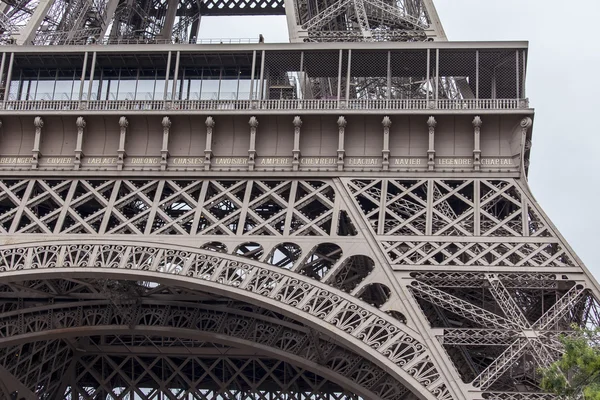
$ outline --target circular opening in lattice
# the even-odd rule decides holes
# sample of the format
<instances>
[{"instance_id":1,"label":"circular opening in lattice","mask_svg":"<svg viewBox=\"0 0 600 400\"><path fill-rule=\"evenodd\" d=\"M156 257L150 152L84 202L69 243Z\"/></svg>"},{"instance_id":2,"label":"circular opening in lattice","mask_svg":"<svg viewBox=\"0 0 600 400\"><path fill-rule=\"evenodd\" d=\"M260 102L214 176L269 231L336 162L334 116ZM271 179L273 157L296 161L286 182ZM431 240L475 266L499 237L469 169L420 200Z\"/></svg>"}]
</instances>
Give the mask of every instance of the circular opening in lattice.
<instances>
[{"instance_id":1,"label":"circular opening in lattice","mask_svg":"<svg viewBox=\"0 0 600 400\"><path fill-rule=\"evenodd\" d=\"M367 285L363 288L358 296L360 299L378 308L385 304L389 298L391 293L390 289L386 286L382 284L378 283L372 283Z\"/></svg>"},{"instance_id":2,"label":"circular opening in lattice","mask_svg":"<svg viewBox=\"0 0 600 400\"><path fill-rule=\"evenodd\" d=\"M362 255L354 255L345 259L341 267L336 271L334 276L330 282L331 285L343 291L349 292L356 288L360 282L361 282L374 270L374 261L369 257Z\"/></svg>"},{"instance_id":3,"label":"circular opening in lattice","mask_svg":"<svg viewBox=\"0 0 600 400\"><path fill-rule=\"evenodd\" d=\"M304 261L299 270L299 272L315 279L321 279L330 271L333 266L342 256L342 251L340 247L332 243L322 243L315 248Z\"/></svg>"},{"instance_id":4,"label":"circular opening in lattice","mask_svg":"<svg viewBox=\"0 0 600 400\"><path fill-rule=\"evenodd\" d=\"M255 242L247 242L238 246L233 254L252 259L258 260L263 256L264 251L261 245Z\"/></svg>"},{"instance_id":5,"label":"circular opening in lattice","mask_svg":"<svg viewBox=\"0 0 600 400\"><path fill-rule=\"evenodd\" d=\"M228 250L226 245L220 242L212 241L214 242L209 242L202 245L201 248L202 249L213 251L226 253Z\"/></svg>"},{"instance_id":6,"label":"circular opening in lattice","mask_svg":"<svg viewBox=\"0 0 600 400\"><path fill-rule=\"evenodd\" d=\"M406 324L407 320L403 313L400 312L395 310L387 310L386 313L402 323Z\"/></svg>"},{"instance_id":7,"label":"circular opening in lattice","mask_svg":"<svg viewBox=\"0 0 600 400\"><path fill-rule=\"evenodd\" d=\"M285 242L278 245L272 250L268 257L266 261L270 264L279 267L287 269L291 269L294 265L299 259L302 253L300 246L294 243L289 242Z\"/></svg>"}]
</instances>

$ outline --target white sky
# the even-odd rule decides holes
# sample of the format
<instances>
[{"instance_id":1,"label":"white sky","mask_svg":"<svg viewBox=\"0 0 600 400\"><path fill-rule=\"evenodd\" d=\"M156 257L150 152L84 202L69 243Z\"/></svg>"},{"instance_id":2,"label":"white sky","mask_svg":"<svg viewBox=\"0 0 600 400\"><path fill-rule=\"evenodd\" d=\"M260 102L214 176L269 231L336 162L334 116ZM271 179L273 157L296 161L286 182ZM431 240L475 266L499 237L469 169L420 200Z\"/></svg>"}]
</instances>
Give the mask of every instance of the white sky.
<instances>
[{"instance_id":1,"label":"white sky","mask_svg":"<svg viewBox=\"0 0 600 400\"><path fill-rule=\"evenodd\" d=\"M600 131L596 119L600 111L600 81L597 76L600 72L600 48L597 22L600 15L600 0L580 0L569 3L557 0L434 0L449 40L464 41L528 40L530 45L527 76L527 94L536 110L529 181L536 199L596 278L600 278L600 253L595 253L595 246L600 246L600 235L595 228L600 226L600 214L594 211L600 198L599 170ZM259 33L263 33L266 42L287 42L287 30L285 17L249 17L243 18L203 18L200 38L257 38Z\"/></svg>"}]
</instances>

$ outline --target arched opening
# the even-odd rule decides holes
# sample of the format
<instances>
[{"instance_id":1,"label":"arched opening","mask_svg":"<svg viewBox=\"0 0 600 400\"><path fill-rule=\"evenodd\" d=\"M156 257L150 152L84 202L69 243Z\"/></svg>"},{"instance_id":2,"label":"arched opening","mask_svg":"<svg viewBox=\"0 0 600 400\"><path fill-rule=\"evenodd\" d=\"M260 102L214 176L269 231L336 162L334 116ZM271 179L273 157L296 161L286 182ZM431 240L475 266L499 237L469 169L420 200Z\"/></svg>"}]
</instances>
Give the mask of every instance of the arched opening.
<instances>
[{"instance_id":1,"label":"arched opening","mask_svg":"<svg viewBox=\"0 0 600 400\"><path fill-rule=\"evenodd\" d=\"M352 291L355 288L373 271L374 265L374 261L369 257L362 255L355 255L347 258L339 269L335 273L334 277L330 281L331 285L341 290L348 292Z\"/></svg>"},{"instance_id":2,"label":"arched opening","mask_svg":"<svg viewBox=\"0 0 600 400\"><path fill-rule=\"evenodd\" d=\"M131 318L137 318L146 300L155 305L167 304L170 308L168 314L162 316L154 312L144 315L144 331L165 321L189 321L194 312L178 313L181 308L180 300L187 302L209 302L211 307L231 307L239 301L268 309L273 319L278 320L278 315L284 315L314 331L308 336L311 341L296 346L305 351L319 337L334 341L342 346L359 351L363 358L385 369L394 380L411 387L410 391L423 400L435 398L438 392L445 394L448 390L443 381L438 382L435 393L422 383L418 374L421 367L431 369L436 381L443 378L434 366L425 365L421 357L426 350L421 338L384 313L367 306L357 298L322 282L315 281L295 272L250 259L188 247L148 243L143 247L136 241L101 242L90 240L86 243L70 244L58 242L47 242L21 247L27 256L24 262L7 262L5 271L0 272L0 283L34 279L35 293L47 293L60 308L66 307L55 294L57 290L74 293L80 290L88 294L76 300L107 300L120 311L109 319L102 318L95 312L85 317L105 321L131 330ZM72 321L81 321L81 313L74 317L55 309L52 313L40 312L27 327L61 327L61 333ZM140 294L133 290L122 291L118 288L97 289L91 281L102 280L115 281L154 282L157 286L136 285L147 291ZM163 269L156 266L173 264L174 256L184 258L184 268ZM253 333L256 325L235 324L231 331ZM0 260L16 252L20 245L13 245L0 249ZM338 246L328 249L333 253L328 261L333 266L342 255ZM202 318L203 326L226 326L213 318ZM59 279L70 284L47 284L49 279ZM16 295L14 304L2 304L3 308L19 307ZM279 338L280 331L274 331L269 340ZM35 304L40 305L39 295L32 295ZM284 335L283 342L296 345ZM0 337L0 346L10 340ZM228 299L225 304L218 303L221 298ZM378 352L380 348L390 349L384 353ZM164 296L159 302L153 296ZM83 310L78 302L76 310ZM98 311L98 304L94 304L94 311ZM191 330L198 333L198 325ZM179 292L183 293L182 298L175 295ZM105 293L116 290L120 293Z\"/></svg>"},{"instance_id":3,"label":"arched opening","mask_svg":"<svg viewBox=\"0 0 600 400\"><path fill-rule=\"evenodd\" d=\"M302 252L301 248L297 244L289 242L284 242L274 247L274 249L270 253L266 260L267 263L275 266L287 269L292 269L297 261L300 259Z\"/></svg>"},{"instance_id":4,"label":"arched opening","mask_svg":"<svg viewBox=\"0 0 600 400\"><path fill-rule=\"evenodd\" d=\"M378 283L372 283L367 285L363 288L358 296L360 299L378 308L379 308L388 301L391 293L389 288L385 285Z\"/></svg>"},{"instance_id":5,"label":"arched opening","mask_svg":"<svg viewBox=\"0 0 600 400\"><path fill-rule=\"evenodd\" d=\"M229 252L228 251L227 246L224 244L220 242L215 241L211 241L206 243L201 246L201 249L205 249L207 250L225 253Z\"/></svg>"},{"instance_id":6,"label":"arched opening","mask_svg":"<svg viewBox=\"0 0 600 400\"><path fill-rule=\"evenodd\" d=\"M262 255L263 255L264 251L261 245L255 242L247 242L238 246L235 250L234 254L244 257L252 259L257 260L261 259Z\"/></svg>"},{"instance_id":7,"label":"arched opening","mask_svg":"<svg viewBox=\"0 0 600 400\"><path fill-rule=\"evenodd\" d=\"M406 387L369 360L333 340L318 334L302 322L263 307L197 290L190 290L155 282L150 288L135 281L111 280L108 286L104 280L89 277L70 280L62 279L45 280L47 286L59 289L51 296L26 301L22 314L0 317L1 331L22 321L24 331L0 336L0 364L38 398L79 399L81 394L90 398L201 398L277 398L282 395L298 398L305 396L322 400L395 399L407 391ZM40 280L18 282L22 293L40 287ZM39 312L44 307L54 310L50 321L47 312ZM96 294L93 299L84 296L92 292ZM55 303L56 298L62 304L59 308Z\"/></svg>"},{"instance_id":8,"label":"arched opening","mask_svg":"<svg viewBox=\"0 0 600 400\"><path fill-rule=\"evenodd\" d=\"M338 245L331 243L322 243L315 248L303 262L299 269L299 272L315 279L322 279L333 266L342 256L342 250Z\"/></svg>"}]
</instances>

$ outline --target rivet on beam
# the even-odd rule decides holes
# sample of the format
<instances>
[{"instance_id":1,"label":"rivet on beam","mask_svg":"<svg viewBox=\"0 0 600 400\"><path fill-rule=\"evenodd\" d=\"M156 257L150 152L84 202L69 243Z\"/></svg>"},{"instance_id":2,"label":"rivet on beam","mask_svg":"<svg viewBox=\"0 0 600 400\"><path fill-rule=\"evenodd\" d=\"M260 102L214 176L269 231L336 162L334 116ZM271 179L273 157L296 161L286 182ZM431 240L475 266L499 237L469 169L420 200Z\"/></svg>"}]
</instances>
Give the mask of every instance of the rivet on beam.
<instances>
[{"instance_id":1,"label":"rivet on beam","mask_svg":"<svg viewBox=\"0 0 600 400\"><path fill-rule=\"evenodd\" d=\"M40 156L41 158L40 147L41 137L41 133L44 123L41 117L39 116L34 118L35 133L34 142L34 146L32 152L32 169L37 169Z\"/></svg>"},{"instance_id":2,"label":"rivet on beam","mask_svg":"<svg viewBox=\"0 0 600 400\"><path fill-rule=\"evenodd\" d=\"M253 171L255 166L256 151L255 147L256 141L256 132L258 125L258 121L256 117L252 116L249 121L250 129L250 144L248 154L248 167L249 171Z\"/></svg>"},{"instance_id":3,"label":"rivet on beam","mask_svg":"<svg viewBox=\"0 0 600 400\"><path fill-rule=\"evenodd\" d=\"M390 129L392 122L389 116L385 116L382 121L383 129L383 138L382 161L382 169L386 171L389 170L389 159L390 155L389 144L389 137Z\"/></svg>"},{"instance_id":4,"label":"rivet on beam","mask_svg":"<svg viewBox=\"0 0 600 400\"><path fill-rule=\"evenodd\" d=\"M161 170L163 171L167 169L168 159L169 156L168 145L170 128L172 123L169 117L165 116L162 120L163 132L163 138L161 152Z\"/></svg>"},{"instance_id":5,"label":"rivet on beam","mask_svg":"<svg viewBox=\"0 0 600 400\"><path fill-rule=\"evenodd\" d=\"M337 171L343 171L344 167L344 156L345 158L344 140L345 128L347 124L347 120L342 116L340 116L337 121L338 127L338 139L337 162Z\"/></svg>"},{"instance_id":6,"label":"rivet on beam","mask_svg":"<svg viewBox=\"0 0 600 400\"><path fill-rule=\"evenodd\" d=\"M119 118L120 134L119 145L117 153L117 170L122 170L124 165L124 160L126 156L125 149L126 132L128 127L128 119L124 116Z\"/></svg>"},{"instance_id":7,"label":"rivet on beam","mask_svg":"<svg viewBox=\"0 0 600 400\"><path fill-rule=\"evenodd\" d=\"M205 122L207 131L205 151L204 168L206 171L210 170L211 165L212 151L212 141L213 129L215 125L214 119L210 116L208 116Z\"/></svg>"},{"instance_id":8,"label":"rivet on beam","mask_svg":"<svg viewBox=\"0 0 600 400\"><path fill-rule=\"evenodd\" d=\"M84 155L82 150L83 138L84 130L86 126L86 121L81 115L76 119L77 133L76 146L74 151L75 155L74 168L75 170L79 170L81 166L81 162Z\"/></svg>"},{"instance_id":9,"label":"rivet on beam","mask_svg":"<svg viewBox=\"0 0 600 400\"><path fill-rule=\"evenodd\" d=\"M293 120L294 130L294 141L292 153L293 153L293 158L292 163L293 171L299 171L301 153L299 145L300 139L300 132L302 124L302 120L301 120L300 116L296 116Z\"/></svg>"},{"instance_id":10,"label":"rivet on beam","mask_svg":"<svg viewBox=\"0 0 600 400\"><path fill-rule=\"evenodd\" d=\"M480 136L482 121L480 117L476 116L472 122L474 127L474 141L473 160L474 170L481 170L481 155L480 140Z\"/></svg>"},{"instance_id":11,"label":"rivet on beam","mask_svg":"<svg viewBox=\"0 0 600 400\"><path fill-rule=\"evenodd\" d=\"M428 170L435 170L435 149L434 145L435 141L435 128L437 124L436 119L432 116L430 116L427 122L429 129L429 148L427 152L428 156Z\"/></svg>"}]
</instances>

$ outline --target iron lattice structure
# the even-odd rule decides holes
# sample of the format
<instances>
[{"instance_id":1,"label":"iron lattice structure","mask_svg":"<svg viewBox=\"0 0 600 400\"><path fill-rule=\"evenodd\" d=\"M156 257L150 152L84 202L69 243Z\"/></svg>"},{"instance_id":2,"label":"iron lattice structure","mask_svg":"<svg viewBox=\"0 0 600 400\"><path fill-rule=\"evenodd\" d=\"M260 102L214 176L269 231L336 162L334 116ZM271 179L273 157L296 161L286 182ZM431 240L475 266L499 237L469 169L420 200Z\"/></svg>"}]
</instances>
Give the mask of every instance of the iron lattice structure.
<instances>
[{"instance_id":1,"label":"iron lattice structure","mask_svg":"<svg viewBox=\"0 0 600 400\"><path fill-rule=\"evenodd\" d=\"M339 42L344 41L421 41L431 39L445 40L445 34L431 0L341 0L246 0L242 1L224 0L41 0L10 0L2 4L0 11L0 30L5 41L23 44L38 44L143 43L196 43L201 40L198 34L202 16L271 15L286 15L291 41Z\"/></svg>"},{"instance_id":2,"label":"iron lattice structure","mask_svg":"<svg viewBox=\"0 0 600 400\"><path fill-rule=\"evenodd\" d=\"M559 336L572 334L573 326L599 326L599 286L535 201L527 184L533 113L525 94L526 43L447 43L431 0L242 1L28 0L0 3L0 23L4 36L0 76L0 398L164 400L218 399L553 400L539 389L538 368L551 364L563 352ZM201 16L286 14L291 41L321 43L202 45L197 37Z\"/></svg>"}]
</instances>

